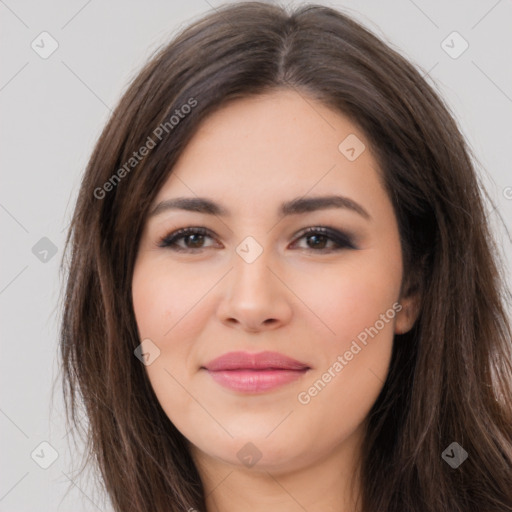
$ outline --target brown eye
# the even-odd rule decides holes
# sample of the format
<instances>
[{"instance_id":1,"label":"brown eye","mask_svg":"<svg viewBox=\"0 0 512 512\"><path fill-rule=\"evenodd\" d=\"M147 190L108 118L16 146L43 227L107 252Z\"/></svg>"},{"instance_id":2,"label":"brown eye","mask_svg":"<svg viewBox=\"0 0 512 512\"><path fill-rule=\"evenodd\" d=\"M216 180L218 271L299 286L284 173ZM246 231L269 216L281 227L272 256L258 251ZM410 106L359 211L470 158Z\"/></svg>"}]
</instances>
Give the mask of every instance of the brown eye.
<instances>
[{"instance_id":1,"label":"brown eye","mask_svg":"<svg viewBox=\"0 0 512 512\"><path fill-rule=\"evenodd\" d=\"M330 238L325 235L319 234L310 234L305 237L310 247L316 249L320 248L321 249L325 248L326 245Z\"/></svg>"},{"instance_id":2,"label":"brown eye","mask_svg":"<svg viewBox=\"0 0 512 512\"><path fill-rule=\"evenodd\" d=\"M201 246L204 242L204 235L195 233L187 235L186 235L182 237L186 246L190 248L200 248Z\"/></svg>"},{"instance_id":3,"label":"brown eye","mask_svg":"<svg viewBox=\"0 0 512 512\"><path fill-rule=\"evenodd\" d=\"M166 236L159 242L158 246L164 248L170 248L177 251L193 251L207 248L209 247L204 245L206 239L211 238L208 231L205 228L195 227L193 228L186 228L178 230Z\"/></svg>"},{"instance_id":4,"label":"brown eye","mask_svg":"<svg viewBox=\"0 0 512 512\"><path fill-rule=\"evenodd\" d=\"M357 249L350 236L331 228L323 227L311 227L306 230L297 240L305 239L307 246L302 248L315 252L328 251L334 251L344 249Z\"/></svg>"}]
</instances>

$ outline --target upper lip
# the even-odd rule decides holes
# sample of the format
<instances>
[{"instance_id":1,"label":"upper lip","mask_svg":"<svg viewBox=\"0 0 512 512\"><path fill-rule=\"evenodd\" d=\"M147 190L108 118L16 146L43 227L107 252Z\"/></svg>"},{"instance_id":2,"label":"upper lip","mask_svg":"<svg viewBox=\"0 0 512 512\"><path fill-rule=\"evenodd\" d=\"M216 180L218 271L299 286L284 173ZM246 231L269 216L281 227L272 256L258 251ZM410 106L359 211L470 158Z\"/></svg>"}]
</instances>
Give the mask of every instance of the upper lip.
<instances>
[{"instance_id":1,"label":"upper lip","mask_svg":"<svg viewBox=\"0 0 512 512\"><path fill-rule=\"evenodd\" d=\"M286 356L280 353L267 351L258 353L252 353L237 351L227 353L211 361L203 367L210 371L235 370L249 369L248 370L280 369L285 370L303 370L311 368L306 364Z\"/></svg>"}]
</instances>

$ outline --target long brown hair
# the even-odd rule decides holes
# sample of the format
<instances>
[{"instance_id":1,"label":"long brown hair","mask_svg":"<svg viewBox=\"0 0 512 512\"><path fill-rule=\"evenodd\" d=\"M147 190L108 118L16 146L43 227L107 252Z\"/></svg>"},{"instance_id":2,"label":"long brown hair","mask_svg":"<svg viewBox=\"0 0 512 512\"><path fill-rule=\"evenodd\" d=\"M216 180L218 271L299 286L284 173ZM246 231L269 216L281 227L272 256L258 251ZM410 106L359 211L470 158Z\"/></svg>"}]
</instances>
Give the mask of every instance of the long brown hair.
<instances>
[{"instance_id":1,"label":"long brown hair","mask_svg":"<svg viewBox=\"0 0 512 512\"><path fill-rule=\"evenodd\" d=\"M511 330L505 307L508 297L475 166L476 160L443 100L406 59L348 16L325 6L305 5L290 13L279 6L256 2L225 5L192 24L155 55L129 86L99 139L86 169L66 244L68 259L62 266L67 275L60 340L63 388L69 426L77 424L81 398L88 423L86 434L88 460L96 463L115 511L124 512L205 511L205 494L184 438L162 410L134 350L140 343L131 299L131 281L138 245L150 204L203 119L231 100L290 87L306 98L312 98L349 117L367 135L397 216L404 259L404 294L416 293L421 299L420 314L411 332L395 336L389 376L367 419L368 426L361 462L363 512L512 511L512 391ZM455 469L441 455L455 441L468 453L468 458ZM149 149L143 158L131 160L143 145Z\"/></svg>"}]
</instances>

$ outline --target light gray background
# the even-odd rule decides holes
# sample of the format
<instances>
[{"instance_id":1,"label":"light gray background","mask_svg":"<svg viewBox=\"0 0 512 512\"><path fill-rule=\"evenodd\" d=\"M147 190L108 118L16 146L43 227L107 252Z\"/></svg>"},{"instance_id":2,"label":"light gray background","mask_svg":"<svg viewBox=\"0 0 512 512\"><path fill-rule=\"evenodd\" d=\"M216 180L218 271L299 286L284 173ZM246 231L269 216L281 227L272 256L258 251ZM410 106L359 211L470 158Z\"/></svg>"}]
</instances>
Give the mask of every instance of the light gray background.
<instances>
[{"instance_id":1,"label":"light gray background","mask_svg":"<svg viewBox=\"0 0 512 512\"><path fill-rule=\"evenodd\" d=\"M73 474L70 462L79 458L70 453L58 386L55 403L51 406L52 383L57 377L58 300L60 283L58 270L65 234L82 173L94 143L129 80L157 47L171 38L177 30L220 4L211 0L191 0L186 2L140 1L58 0L51 2L0 0L1 51L0 101L1 109L1 166L0 221L3 234L0 297L2 331L0 417L1 439L0 512L112 510L102 496L94 493L88 481ZM484 181L497 207L491 216L501 243L502 255L510 254L511 244L499 216L509 228L512 217L512 179L510 153L512 138L512 2L508 0L447 0L344 1L320 3L343 9L375 32L418 66L446 99L485 171ZM30 46L42 31L48 31L60 46L48 59L42 59ZM59 453L56 460L46 471L33 461L30 454L45 440ZM469 43L469 48L455 60L446 53L440 43L455 30ZM48 237L57 248L57 254L43 263L31 250L42 237ZM48 447L37 448L35 458L42 463L51 455ZM510 267L506 277L510 284Z\"/></svg>"}]
</instances>

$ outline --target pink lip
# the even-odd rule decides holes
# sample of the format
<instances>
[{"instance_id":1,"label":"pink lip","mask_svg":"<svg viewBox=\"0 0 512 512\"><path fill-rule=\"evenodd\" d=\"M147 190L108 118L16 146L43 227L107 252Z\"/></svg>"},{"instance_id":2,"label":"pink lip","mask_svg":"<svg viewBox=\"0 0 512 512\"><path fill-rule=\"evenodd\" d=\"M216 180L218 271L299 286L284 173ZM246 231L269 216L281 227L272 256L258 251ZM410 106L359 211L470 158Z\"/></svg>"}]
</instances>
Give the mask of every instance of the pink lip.
<instances>
[{"instance_id":1,"label":"pink lip","mask_svg":"<svg viewBox=\"0 0 512 512\"><path fill-rule=\"evenodd\" d=\"M310 368L307 364L295 360L276 352L267 352L255 354L244 352L231 352L211 361L204 367L216 382L223 386L233 390L244 392L258 392L267 391L298 379L304 375Z\"/></svg>"}]
</instances>

